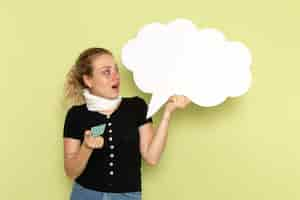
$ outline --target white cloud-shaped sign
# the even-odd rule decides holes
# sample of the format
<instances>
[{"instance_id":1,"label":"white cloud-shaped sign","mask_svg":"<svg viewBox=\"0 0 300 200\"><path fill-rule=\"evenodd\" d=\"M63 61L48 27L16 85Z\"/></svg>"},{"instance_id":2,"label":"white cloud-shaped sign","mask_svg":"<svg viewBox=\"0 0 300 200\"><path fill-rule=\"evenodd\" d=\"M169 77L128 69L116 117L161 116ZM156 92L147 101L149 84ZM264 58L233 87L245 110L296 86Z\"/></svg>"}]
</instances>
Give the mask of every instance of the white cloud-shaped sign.
<instances>
[{"instance_id":1,"label":"white cloud-shaped sign","mask_svg":"<svg viewBox=\"0 0 300 200\"><path fill-rule=\"evenodd\" d=\"M133 72L134 80L138 88L147 93L152 93L152 97L149 106L147 117L152 116L168 99L171 95L185 95L194 103L206 107L214 106L223 103L229 97L237 97L246 93L250 87L252 78L250 69L251 61L251 54L248 48L240 42L226 40L222 32L212 28L198 29L191 21L184 19L178 19L165 25L160 23L153 23L146 25L140 30L135 38L130 40L123 46L121 54L121 60L124 66Z\"/></svg>"}]
</instances>

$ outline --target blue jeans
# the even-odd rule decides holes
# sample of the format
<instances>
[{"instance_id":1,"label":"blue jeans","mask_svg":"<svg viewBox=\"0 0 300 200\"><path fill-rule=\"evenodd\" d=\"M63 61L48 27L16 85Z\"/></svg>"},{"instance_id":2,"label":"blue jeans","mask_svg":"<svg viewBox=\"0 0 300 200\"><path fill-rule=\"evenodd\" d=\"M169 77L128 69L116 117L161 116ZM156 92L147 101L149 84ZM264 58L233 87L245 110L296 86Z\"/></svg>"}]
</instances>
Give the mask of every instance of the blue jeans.
<instances>
[{"instance_id":1,"label":"blue jeans","mask_svg":"<svg viewBox=\"0 0 300 200\"><path fill-rule=\"evenodd\" d=\"M119 193L113 193L101 192L85 188L77 183L75 181L73 184L71 195L71 200L141 200L141 192L137 192Z\"/></svg>"}]
</instances>

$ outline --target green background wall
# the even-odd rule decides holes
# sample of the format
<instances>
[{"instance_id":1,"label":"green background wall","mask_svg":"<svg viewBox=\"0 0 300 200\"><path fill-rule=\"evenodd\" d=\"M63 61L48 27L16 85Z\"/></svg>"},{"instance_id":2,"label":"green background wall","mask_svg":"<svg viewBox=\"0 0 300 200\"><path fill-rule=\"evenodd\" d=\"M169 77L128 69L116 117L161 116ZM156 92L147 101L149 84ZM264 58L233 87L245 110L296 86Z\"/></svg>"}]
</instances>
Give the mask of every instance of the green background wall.
<instances>
[{"instance_id":1,"label":"green background wall","mask_svg":"<svg viewBox=\"0 0 300 200\"><path fill-rule=\"evenodd\" d=\"M24 199L29 200L61 200L68 199L72 181L65 177L63 169L63 148L62 131L66 108L62 103L62 91L65 75L82 49L94 46L110 48L120 62L120 48L128 39L132 38L143 25L156 21L165 23L180 17L188 18L200 27L214 27L224 32L227 38L244 42L251 50L254 58L252 68L254 78L252 88L245 96L227 101L223 105L207 109L192 104L185 110L176 112L172 119L168 144L159 165L153 168L143 165L144 200L185 199L226 200L300 200L300 135L300 105L299 79L300 27L300 3L296 0L253 0L249 1L235 0L218 1L188 0L183 1L159 0L144 1L140 0L130 1L75 0L71 1L30 1L2 0L0 7L0 76L1 102L0 179L0 198L4 200ZM151 95L142 93L134 84L131 73L121 66L121 76L122 80L121 95L126 96L139 95L149 101ZM159 122L161 112L154 117L155 125Z\"/></svg>"}]
</instances>

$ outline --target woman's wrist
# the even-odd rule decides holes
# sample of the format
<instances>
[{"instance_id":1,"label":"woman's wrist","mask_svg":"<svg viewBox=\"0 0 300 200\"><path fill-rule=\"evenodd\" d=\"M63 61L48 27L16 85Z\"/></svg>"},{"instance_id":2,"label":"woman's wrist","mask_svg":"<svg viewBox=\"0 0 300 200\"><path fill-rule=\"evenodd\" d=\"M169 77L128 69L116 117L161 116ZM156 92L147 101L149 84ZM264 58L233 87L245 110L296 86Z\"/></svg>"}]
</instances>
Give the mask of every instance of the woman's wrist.
<instances>
[{"instance_id":1,"label":"woman's wrist","mask_svg":"<svg viewBox=\"0 0 300 200\"><path fill-rule=\"evenodd\" d=\"M83 141L82 146L85 150L93 151L92 150L94 149L92 148L91 147L87 145L87 143Z\"/></svg>"},{"instance_id":2,"label":"woman's wrist","mask_svg":"<svg viewBox=\"0 0 300 200\"><path fill-rule=\"evenodd\" d=\"M164 110L166 111L164 111L162 119L169 120L171 117L172 112L166 109Z\"/></svg>"}]
</instances>

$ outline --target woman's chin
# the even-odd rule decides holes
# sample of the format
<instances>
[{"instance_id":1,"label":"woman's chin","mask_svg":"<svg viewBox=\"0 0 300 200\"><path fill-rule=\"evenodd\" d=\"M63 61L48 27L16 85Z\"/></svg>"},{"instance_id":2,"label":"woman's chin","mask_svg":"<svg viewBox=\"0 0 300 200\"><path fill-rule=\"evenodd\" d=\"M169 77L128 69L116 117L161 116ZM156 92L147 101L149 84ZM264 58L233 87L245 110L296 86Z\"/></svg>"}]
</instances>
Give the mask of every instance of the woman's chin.
<instances>
[{"instance_id":1,"label":"woman's chin","mask_svg":"<svg viewBox=\"0 0 300 200\"><path fill-rule=\"evenodd\" d=\"M114 99L118 97L119 97L119 92L113 92L115 93L111 95L110 94L109 99Z\"/></svg>"},{"instance_id":2,"label":"woman's chin","mask_svg":"<svg viewBox=\"0 0 300 200\"><path fill-rule=\"evenodd\" d=\"M117 89L113 89L114 95L113 93L114 98L118 97L120 93L119 88L115 88Z\"/></svg>"}]
</instances>

